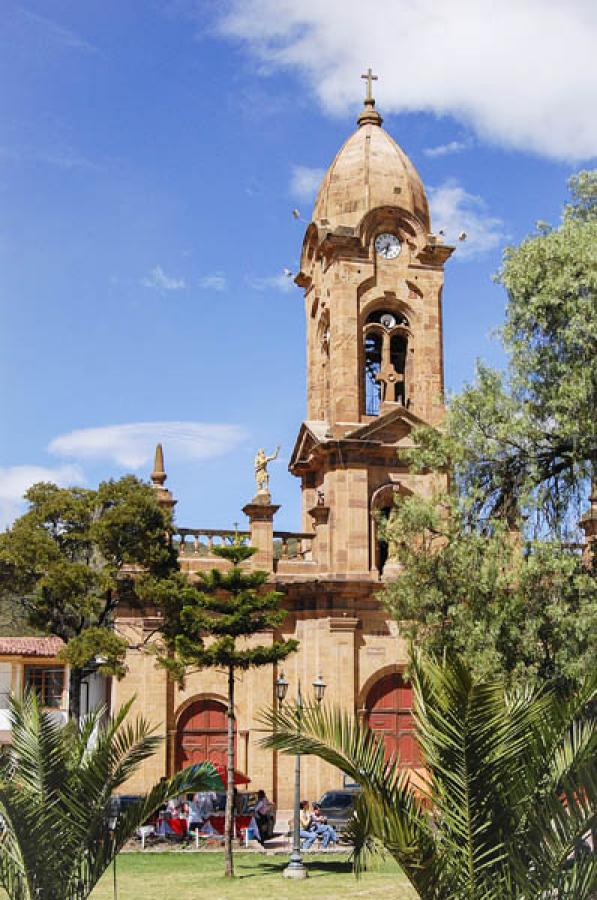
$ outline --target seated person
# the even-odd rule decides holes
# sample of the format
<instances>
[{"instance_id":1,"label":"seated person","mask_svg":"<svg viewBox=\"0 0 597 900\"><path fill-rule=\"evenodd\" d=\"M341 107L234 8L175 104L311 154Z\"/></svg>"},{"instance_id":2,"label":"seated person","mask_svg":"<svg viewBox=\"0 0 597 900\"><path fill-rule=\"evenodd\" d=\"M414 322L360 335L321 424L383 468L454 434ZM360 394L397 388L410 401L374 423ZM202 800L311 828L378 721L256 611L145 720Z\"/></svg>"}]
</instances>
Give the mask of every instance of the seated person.
<instances>
[{"instance_id":1,"label":"seated person","mask_svg":"<svg viewBox=\"0 0 597 900\"><path fill-rule=\"evenodd\" d=\"M270 801L267 797L264 790L258 790L257 801L254 810L254 816L259 832L259 836L258 840L263 844L265 839L265 835L269 832L269 820L272 810L272 805Z\"/></svg>"},{"instance_id":2,"label":"seated person","mask_svg":"<svg viewBox=\"0 0 597 900\"><path fill-rule=\"evenodd\" d=\"M307 800L300 801L300 828L301 848L308 851L317 838L317 831L312 822L312 817L309 811Z\"/></svg>"},{"instance_id":3,"label":"seated person","mask_svg":"<svg viewBox=\"0 0 597 900\"><path fill-rule=\"evenodd\" d=\"M327 823L327 819L321 812L320 806L315 803L312 806L311 822L316 831L316 835L322 838L322 848L326 848L329 844L330 840L337 842L338 839L335 830Z\"/></svg>"},{"instance_id":4,"label":"seated person","mask_svg":"<svg viewBox=\"0 0 597 900\"><path fill-rule=\"evenodd\" d=\"M189 831L194 830L198 830L204 833L213 833L213 828L210 822L210 817L214 810L214 802L215 796L214 792L205 791L203 792L197 792L189 804Z\"/></svg>"}]
</instances>

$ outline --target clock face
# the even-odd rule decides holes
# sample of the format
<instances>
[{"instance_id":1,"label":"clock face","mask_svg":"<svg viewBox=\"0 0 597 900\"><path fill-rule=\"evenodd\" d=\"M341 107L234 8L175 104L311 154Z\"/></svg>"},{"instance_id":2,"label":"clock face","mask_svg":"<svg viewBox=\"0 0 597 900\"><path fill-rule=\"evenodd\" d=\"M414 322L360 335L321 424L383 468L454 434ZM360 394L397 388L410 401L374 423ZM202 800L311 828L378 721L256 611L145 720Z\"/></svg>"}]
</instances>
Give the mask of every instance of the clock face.
<instances>
[{"instance_id":1,"label":"clock face","mask_svg":"<svg viewBox=\"0 0 597 900\"><path fill-rule=\"evenodd\" d=\"M396 259L400 253L401 249L400 241L396 235L389 233L382 233L377 236L375 240L375 249L378 254L385 259Z\"/></svg>"}]
</instances>

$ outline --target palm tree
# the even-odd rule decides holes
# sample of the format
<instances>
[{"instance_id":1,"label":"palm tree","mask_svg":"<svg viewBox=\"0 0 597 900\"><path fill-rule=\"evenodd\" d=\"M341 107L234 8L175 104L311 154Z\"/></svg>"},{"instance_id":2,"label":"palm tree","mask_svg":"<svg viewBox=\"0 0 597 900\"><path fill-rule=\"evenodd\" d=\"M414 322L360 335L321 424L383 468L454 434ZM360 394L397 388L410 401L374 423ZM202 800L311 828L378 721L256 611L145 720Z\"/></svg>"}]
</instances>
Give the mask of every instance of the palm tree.
<instances>
[{"instance_id":1,"label":"palm tree","mask_svg":"<svg viewBox=\"0 0 597 900\"><path fill-rule=\"evenodd\" d=\"M595 859L582 840L595 825L597 782L595 765L596 731L591 709L595 694L595 679L587 680L574 696L564 699L551 689L522 688L507 690L501 680L477 681L461 659L436 660L418 654L413 661L414 713L419 743L426 763L426 782L416 787L396 758L386 759L383 744L375 734L342 710L316 707L302 711L300 729L294 710L270 710L262 716L270 732L264 746L289 753L313 754L347 773L362 789L348 833L355 847L353 860L358 875L371 853L386 851L396 859L422 900L537 900L550 897L589 900L595 887Z\"/></svg>"},{"instance_id":2,"label":"palm tree","mask_svg":"<svg viewBox=\"0 0 597 900\"><path fill-rule=\"evenodd\" d=\"M0 884L12 900L83 900L89 895L104 871L136 829L165 801L188 791L221 789L221 781L211 763L193 766L156 785L115 820L110 817L110 798L148 757L154 753L160 741L146 721L141 718L132 723L125 722L132 700L105 724L101 724L102 710L95 712L78 724L73 721L64 726L51 712L41 710L36 695L29 693L21 700L11 699L12 746L0 759Z\"/></svg>"}]
</instances>

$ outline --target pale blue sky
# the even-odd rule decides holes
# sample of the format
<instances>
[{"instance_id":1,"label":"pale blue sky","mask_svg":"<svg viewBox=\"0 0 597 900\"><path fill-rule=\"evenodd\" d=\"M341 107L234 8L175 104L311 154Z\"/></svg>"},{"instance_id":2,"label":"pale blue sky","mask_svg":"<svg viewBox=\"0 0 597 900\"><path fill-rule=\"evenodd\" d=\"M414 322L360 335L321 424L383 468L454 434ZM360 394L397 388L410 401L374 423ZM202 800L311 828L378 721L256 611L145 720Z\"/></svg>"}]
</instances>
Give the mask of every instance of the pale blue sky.
<instances>
[{"instance_id":1,"label":"pale blue sky","mask_svg":"<svg viewBox=\"0 0 597 900\"><path fill-rule=\"evenodd\" d=\"M90 485L128 471L146 476L156 440L162 439L180 526L230 527L253 492L252 463L256 447L282 445L282 461L271 466L278 528L298 529L299 491L285 467L305 409L303 294L282 274L285 266L295 271L305 226L290 215L297 205L308 220L316 181L354 126L364 88L359 75L371 64L381 75L374 89L387 129L413 159L431 196L435 227L470 234L447 267L444 300L446 378L452 391L472 377L476 357L503 363L490 332L501 323L504 292L491 281L505 243L522 239L538 219L557 221L569 174L586 164L597 146L597 125L587 118L586 92L595 88L594 52L597 26L589 4L490 3L452 2L433 19L426 14L427 3L397 0L386 22L363 16L367 3L253 0L226 3L118 0L32 0L23 5L4 0L0 16L0 246L2 425L0 512L4 524L18 511L18 496L32 480L47 478Z\"/></svg>"}]
</instances>

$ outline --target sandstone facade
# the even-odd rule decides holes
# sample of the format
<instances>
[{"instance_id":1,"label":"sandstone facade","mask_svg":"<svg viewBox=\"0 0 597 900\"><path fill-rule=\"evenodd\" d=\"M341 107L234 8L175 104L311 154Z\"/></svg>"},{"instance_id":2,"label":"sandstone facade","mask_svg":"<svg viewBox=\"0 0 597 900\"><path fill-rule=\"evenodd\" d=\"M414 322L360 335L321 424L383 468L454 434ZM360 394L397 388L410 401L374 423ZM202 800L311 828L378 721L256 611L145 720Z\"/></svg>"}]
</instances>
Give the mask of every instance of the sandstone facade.
<instances>
[{"instance_id":1,"label":"sandstone facade","mask_svg":"<svg viewBox=\"0 0 597 900\"><path fill-rule=\"evenodd\" d=\"M300 481L302 496L302 530L293 534L275 531L275 507L268 495L259 495L243 508L249 520L246 535L259 551L252 564L269 571L271 584L283 592L288 615L281 632L300 640L300 649L283 665L291 698L300 682L304 693L320 673L328 685L326 699L368 720L384 737L389 750L401 749L404 764L416 768L418 761L410 716L410 690L400 677L406 660L399 630L375 597L396 566L378 535L378 517L391 510L396 494L431 496L440 485L436 476L412 474L399 459L398 451L412 445L411 430L421 423L439 424L443 413L442 291L445 263L453 250L431 233L426 193L414 166L384 129L373 100L368 98L354 134L348 139L324 177L304 239L298 285L304 289L307 330L307 418L300 426L289 469ZM224 673L206 671L190 676L183 691L175 687L140 647L156 626L155 611L122 611L116 627L129 638L128 675L113 687L115 705L136 693L138 709L159 726L165 745L128 787L133 792L184 764L207 757L222 762L226 683ZM274 702L277 671L264 669L238 675L236 765L250 776L252 788L264 787L282 808L292 805L293 759L261 750L258 712ZM226 563L208 554L211 546L227 534L198 528L179 530L182 566L190 573ZM325 789L342 786L342 774L312 758L303 765L303 796L315 800ZM160 455L152 476L160 501L172 504ZM259 635L260 644L274 636Z\"/></svg>"}]
</instances>

